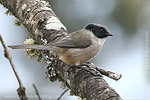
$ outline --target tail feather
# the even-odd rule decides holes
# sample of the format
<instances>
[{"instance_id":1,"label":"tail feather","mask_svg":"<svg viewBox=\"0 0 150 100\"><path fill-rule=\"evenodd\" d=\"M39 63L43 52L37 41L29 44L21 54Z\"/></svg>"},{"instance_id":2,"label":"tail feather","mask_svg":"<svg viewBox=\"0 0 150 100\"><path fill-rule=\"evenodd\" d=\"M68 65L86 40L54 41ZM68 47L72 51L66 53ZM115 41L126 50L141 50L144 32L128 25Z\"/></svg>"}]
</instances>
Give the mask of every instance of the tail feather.
<instances>
[{"instance_id":1,"label":"tail feather","mask_svg":"<svg viewBox=\"0 0 150 100\"><path fill-rule=\"evenodd\" d=\"M52 48L52 46L48 45L10 45L7 47L14 49L32 49L45 50L51 50Z\"/></svg>"}]
</instances>

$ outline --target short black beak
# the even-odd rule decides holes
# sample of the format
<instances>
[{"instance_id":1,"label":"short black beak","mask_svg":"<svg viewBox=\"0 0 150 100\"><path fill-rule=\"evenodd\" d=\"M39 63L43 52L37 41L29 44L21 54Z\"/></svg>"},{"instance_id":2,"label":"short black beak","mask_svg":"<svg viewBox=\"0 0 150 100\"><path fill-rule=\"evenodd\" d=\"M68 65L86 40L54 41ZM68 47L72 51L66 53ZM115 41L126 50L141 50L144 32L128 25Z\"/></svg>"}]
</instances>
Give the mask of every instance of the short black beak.
<instances>
[{"instance_id":1,"label":"short black beak","mask_svg":"<svg viewBox=\"0 0 150 100\"><path fill-rule=\"evenodd\" d=\"M106 34L109 36L114 36L112 34L108 33Z\"/></svg>"}]
</instances>

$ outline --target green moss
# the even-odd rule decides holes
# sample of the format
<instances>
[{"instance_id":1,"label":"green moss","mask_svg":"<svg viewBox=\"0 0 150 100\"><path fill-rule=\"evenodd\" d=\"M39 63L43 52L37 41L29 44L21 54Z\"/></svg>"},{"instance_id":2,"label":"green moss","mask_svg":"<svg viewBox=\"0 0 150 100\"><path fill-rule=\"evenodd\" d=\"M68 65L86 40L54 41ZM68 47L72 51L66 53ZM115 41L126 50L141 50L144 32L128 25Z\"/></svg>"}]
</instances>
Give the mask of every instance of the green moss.
<instances>
[{"instance_id":1,"label":"green moss","mask_svg":"<svg viewBox=\"0 0 150 100\"><path fill-rule=\"evenodd\" d=\"M15 19L14 22L15 27L16 26L20 26L21 24L20 20L19 19Z\"/></svg>"},{"instance_id":2,"label":"green moss","mask_svg":"<svg viewBox=\"0 0 150 100\"><path fill-rule=\"evenodd\" d=\"M29 44L27 45L31 44L33 45L34 43L35 45L35 41L31 38L28 39L27 38L25 42L24 40L24 44Z\"/></svg>"},{"instance_id":3,"label":"green moss","mask_svg":"<svg viewBox=\"0 0 150 100\"><path fill-rule=\"evenodd\" d=\"M61 82L60 88L61 87L63 89L67 88L66 87L66 83L65 82Z\"/></svg>"},{"instance_id":4,"label":"green moss","mask_svg":"<svg viewBox=\"0 0 150 100\"><path fill-rule=\"evenodd\" d=\"M39 34L39 30L37 28L34 33L37 34Z\"/></svg>"},{"instance_id":5,"label":"green moss","mask_svg":"<svg viewBox=\"0 0 150 100\"><path fill-rule=\"evenodd\" d=\"M29 55L30 59L38 58L36 59L38 60L36 61L41 62L43 59L42 55L41 50L37 50L33 49L35 50L31 49L25 49L26 54ZM24 44L33 45L35 44L35 41L31 38L28 39L27 38L25 42L24 40Z\"/></svg>"},{"instance_id":6,"label":"green moss","mask_svg":"<svg viewBox=\"0 0 150 100\"><path fill-rule=\"evenodd\" d=\"M78 96L78 99L80 100L86 100L86 98L84 98L82 99L82 98Z\"/></svg>"},{"instance_id":7,"label":"green moss","mask_svg":"<svg viewBox=\"0 0 150 100\"><path fill-rule=\"evenodd\" d=\"M71 89L70 94L70 96L74 96L75 94Z\"/></svg>"},{"instance_id":8,"label":"green moss","mask_svg":"<svg viewBox=\"0 0 150 100\"><path fill-rule=\"evenodd\" d=\"M12 11L11 13L8 9L5 13L7 15L12 15Z\"/></svg>"}]
</instances>

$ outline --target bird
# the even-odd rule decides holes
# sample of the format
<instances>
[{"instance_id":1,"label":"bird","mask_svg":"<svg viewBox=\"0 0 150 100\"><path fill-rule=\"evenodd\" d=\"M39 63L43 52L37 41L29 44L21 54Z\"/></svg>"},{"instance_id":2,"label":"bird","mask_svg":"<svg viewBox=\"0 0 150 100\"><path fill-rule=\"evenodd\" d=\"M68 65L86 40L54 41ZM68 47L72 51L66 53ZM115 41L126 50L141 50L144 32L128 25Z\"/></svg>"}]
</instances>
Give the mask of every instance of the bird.
<instances>
[{"instance_id":1,"label":"bird","mask_svg":"<svg viewBox=\"0 0 150 100\"><path fill-rule=\"evenodd\" d=\"M110 32L106 26L99 24L94 23L90 23L86 25L81 29L79 30L66 35L66 36L61 39L58 40L58 41L51 43L51 42L45 45L10 45L7 47L14 49L30 49L45 50L49 50L53 53L59 56L59 60L60 59L64 62L68 64L77 66L85 63L97 55L101 49L105 41L108 36L113 36Z\"/></svg>"}]
</instances>

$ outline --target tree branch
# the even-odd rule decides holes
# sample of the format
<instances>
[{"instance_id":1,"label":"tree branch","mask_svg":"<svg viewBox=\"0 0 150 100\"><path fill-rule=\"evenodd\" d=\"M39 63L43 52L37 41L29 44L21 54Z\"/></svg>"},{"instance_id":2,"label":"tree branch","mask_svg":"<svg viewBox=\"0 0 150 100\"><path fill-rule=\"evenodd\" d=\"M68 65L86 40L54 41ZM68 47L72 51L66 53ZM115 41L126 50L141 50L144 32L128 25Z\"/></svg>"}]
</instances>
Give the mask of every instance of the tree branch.
<instances>
[{"instance_id":1,"label":"tree branch","mask_svg":"<svg viewBox=\"0 0 150 100\"><path fill-rule=\"evenodd\" d=\"M121 74L117 74L117 73L111 71L107 71L101 68L97 67L92 63L87 63L87 64L95 69L101 73L101 74L106 76L114 80L118 81L122 76Z\"/></svg>"},{"instance_id":2,"label":"tree branch","mask_svg":"<svg viewBox=\"0 0 150 100\"><path fill-rule=\"evenodd\" d=\"M43 57L46 61L48 65L47 66L47 70L46 72L51 81L54 81L58 79L60 81L65 83L67 87L71 90L71 94L85 98L88 100L122 100L120 96L115 91L115 90L110 87L103 78L99 72L94 70L89 66L81 66L87 69L92 71L92 73L89 73L89 72L82 69L80 69L75 66L71 66L66 64L60 60L59 61L58 56L54 55L49 51L42 51ZM30 32L32 34L34 41L35 39L36 44L42 44L44 45L50 42L56 41L64 37L67 33L67 31L65 27L60 21L51 8L51 7L48 2L40 0L0 0L0 2L3 6L7 7L12 14L17 17ZM93 73L97 73L95 74L91 74Z\"/></svg>"},{"instance_id":3,"label":"tree branch","mask_svg":"<svg viewBox=\"0 0 150 100\"><path fill-rule=\"evenodd\" d=\"M41 100L41 98L37 88L36 87L34 83L33 86L35 90L36 94L38 98L38 100Z\"/></svg>"},{"instance_id":4,"label":"tree branch","mask_svg":"<svg viewBox=\"0 0 150 100\"><path fill-rule=\"evenodd\" d=\"M16 77L19 84L19 88L17 90L20 100L27 100L28 99L26 95L25 88L22 83L20 78L17 72L13 62L10 54L7 48L1 35L0 33L0 40L4 49L4 53L5 57L9 60L10 63L14 73Z\"/></svg>"},{"instance_id":5,"label":"tree branch","mask_svg":"<svg viewBox=\"0 0 150 100\"><path fill-rule=\"evenodd\" d=\"M67 90L63 90L65 91L59 96L57 100L60 100L62 97L69 89L65 89Z\"/></svg>"}]
</instances>

